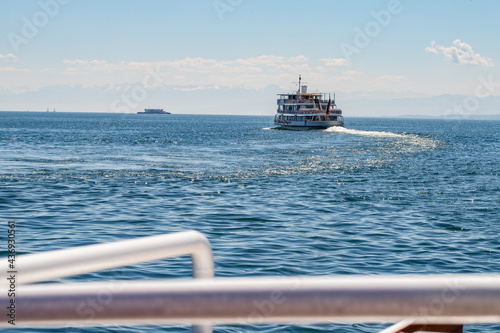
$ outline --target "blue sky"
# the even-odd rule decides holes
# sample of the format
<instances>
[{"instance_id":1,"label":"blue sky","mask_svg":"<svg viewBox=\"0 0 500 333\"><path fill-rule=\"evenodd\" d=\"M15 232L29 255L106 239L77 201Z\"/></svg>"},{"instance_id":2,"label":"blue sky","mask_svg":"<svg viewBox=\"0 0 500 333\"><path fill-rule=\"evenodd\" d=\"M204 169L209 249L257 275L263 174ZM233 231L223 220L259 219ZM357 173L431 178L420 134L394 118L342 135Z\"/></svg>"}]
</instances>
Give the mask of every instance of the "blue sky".
<instances>
[{"instance_id":1,"label":"blue sky","mask_svg":"<svg viewBox=\"0 0 500 333\"><path fill-rule=\"evenodd\" d=\"M330 0L207 0L191 1L147 0L70 0L3 0L0 23L0 110L43 110L47 107L68 111L135 112L146 107L161 107L182 113L229 113L274 114L275 93L295 88L292 83L300 73L311 89L337 93L346 102L341 106L347 111L350 101L354 101L356 115L372 115L368 108L379 100L410 98L418 100L444 95L454 95L437 112L448 113L455 103L467 103L469 113L500 113L491 108L481 108L484 98L500 97L499 48L498 44L500 1L460 0L437 1L423 0L350 1ZM387 115L417 114L420 110L403 108L399 105ZM251 96L255 104L236 109L232 104ZM180 98L191 101L189 105L174 102Z\"/></svg>"}]
</instances>

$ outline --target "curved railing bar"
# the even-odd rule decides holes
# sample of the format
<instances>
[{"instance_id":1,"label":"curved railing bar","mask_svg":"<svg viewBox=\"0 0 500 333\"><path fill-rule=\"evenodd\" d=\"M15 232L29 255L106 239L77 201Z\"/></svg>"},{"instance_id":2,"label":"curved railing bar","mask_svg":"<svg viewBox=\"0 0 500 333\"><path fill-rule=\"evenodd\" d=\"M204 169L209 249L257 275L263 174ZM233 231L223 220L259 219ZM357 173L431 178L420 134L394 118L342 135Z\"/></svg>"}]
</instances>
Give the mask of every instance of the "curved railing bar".
<instances>
[{"instance_id":1,"label":"curved railing bar","mask_svg":"<svg viewBox=\"0 0 500 333\"><path fill-rule=\"evenodd\" d=\"M109 243L91 245L17 256L18 285L51 280L64 277L99 271L112 268L127 266L143 262L190 254L193 261L193 274L195 278L214 278L213 256L209 241L204 235L196 231L188 231L169 234L145 237Z\"/></svg>"},{"instance_id":2,"label":"curved railing bar","mask_svg":"<svg viewBox=\"0 0 500 333\"><path fill-rule=\"evenodd\" d=\"M210 244L204 235L196 231L187 231L175 233L127 240L44 252L17 256L16 261L16 284L20 287L27 284L93 272L155 260L190 254L193 262L193 277L198 278L214 278L213 256ZM205 323L201 326L192 326L192 332L199 333L210 333L212 329L210 323ZM10 282L5 278L1 277L0 286L5 286ZM58 284L55 289L61 289L65 284ZM7 263L7 258L3 258L2 263Z\"/></svg>"}]
</instances>

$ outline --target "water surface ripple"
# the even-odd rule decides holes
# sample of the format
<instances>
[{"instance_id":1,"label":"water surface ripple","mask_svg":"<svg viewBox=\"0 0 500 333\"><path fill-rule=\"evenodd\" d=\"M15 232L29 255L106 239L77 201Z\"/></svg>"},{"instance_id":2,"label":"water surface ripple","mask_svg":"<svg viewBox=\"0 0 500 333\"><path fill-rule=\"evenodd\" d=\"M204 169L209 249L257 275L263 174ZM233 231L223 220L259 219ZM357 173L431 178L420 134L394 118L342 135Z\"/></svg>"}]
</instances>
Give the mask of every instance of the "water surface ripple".
<instances>
[{"instance_id":1,"label":"water surface ripple","mask_svg":"<svg viewBox=\"0 0 500 333\"><path fill-rule=\"evenodd\" d=\"M23 254L193 229L205 233L214 249L216 277L231 277L288 275L491 273L498 273L500 261L500 157L500 122L445 120L376 119L352 118L346 120L346 128L300 132L270 130L272 117L170 115L148 116L115 114L37 113L3 112L0 118L0 188L1 236L6 235L6 219L17 220L19 249ZM191 273L189 258L183 257L75 277L66 280L141 279L188 278ZM388 325L347 324L216 326L215 332L377 332ZM189 327L118 327L85 329L90 332L164 331L188 333ZM466 325L466 332L500 332L500 325ZM35 330L42 332L67 332L67 328Z\"/></svg>"}]
</instances>

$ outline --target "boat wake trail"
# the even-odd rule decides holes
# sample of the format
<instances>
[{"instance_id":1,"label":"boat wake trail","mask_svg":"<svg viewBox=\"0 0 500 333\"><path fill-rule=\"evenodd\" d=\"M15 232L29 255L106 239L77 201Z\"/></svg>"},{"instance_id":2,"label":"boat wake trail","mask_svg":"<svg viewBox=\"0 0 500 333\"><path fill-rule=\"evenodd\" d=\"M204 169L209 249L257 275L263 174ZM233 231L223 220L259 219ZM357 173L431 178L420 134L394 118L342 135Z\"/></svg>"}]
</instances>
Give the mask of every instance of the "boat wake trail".
<instances>
[{"instance_id":1,"label":"boat wake trail","mask_svg":"<svg viewBox=\"0 0 500 333\"><path fill-rule=\"evenodd\" d=\"M425 150L431 149L435 149L439 142L430 138L422 137L418 135L405 133L399 134L391 132L377 131L368 131L344 128L345 127L331 127L327 129L326 128L325 132L333 132L361 136L369 138L394 138L396 142L392 142L392 144L397 144L399 151L412 151L424 149Z\"/></svg>"},{"instance_id":2,"label":"boat wake trail","mask_svg":"<svg viewBox=\"0 0 500 333\"><path fill-rule=\"evenodd\" d=\"M342 127L337 126L335 127L331 127L325 130L327 132L333 132L349 134L356 135L364 136L377 137L389 137L404 138L410 136L406 134L399 134L390 132L376 131L365 131L361 130L349 129Z\"/></svg>"}]
</instances>

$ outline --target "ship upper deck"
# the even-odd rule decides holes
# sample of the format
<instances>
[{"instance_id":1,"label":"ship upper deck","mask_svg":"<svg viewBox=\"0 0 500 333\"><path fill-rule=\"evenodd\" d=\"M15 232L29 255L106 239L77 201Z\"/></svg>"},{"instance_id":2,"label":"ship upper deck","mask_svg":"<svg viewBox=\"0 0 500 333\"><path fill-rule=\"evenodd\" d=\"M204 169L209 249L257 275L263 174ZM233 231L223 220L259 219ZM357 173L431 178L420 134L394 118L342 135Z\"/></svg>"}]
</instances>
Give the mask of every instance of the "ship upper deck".
<instances>
[{"instance_id":1,"label":"ship upper deck","mask_svg":"<svg viewBox=\"0 0 500 333\"><path fill-rule=\"evenodd\" d=\"M297 93L293 94L278 94L279 97L276 104L311 104L320 102L321 103L328 103L330 98L329 94L325 93Z\"/></svg>"}]
</instances>

